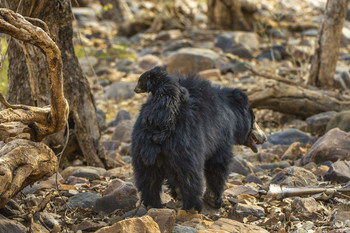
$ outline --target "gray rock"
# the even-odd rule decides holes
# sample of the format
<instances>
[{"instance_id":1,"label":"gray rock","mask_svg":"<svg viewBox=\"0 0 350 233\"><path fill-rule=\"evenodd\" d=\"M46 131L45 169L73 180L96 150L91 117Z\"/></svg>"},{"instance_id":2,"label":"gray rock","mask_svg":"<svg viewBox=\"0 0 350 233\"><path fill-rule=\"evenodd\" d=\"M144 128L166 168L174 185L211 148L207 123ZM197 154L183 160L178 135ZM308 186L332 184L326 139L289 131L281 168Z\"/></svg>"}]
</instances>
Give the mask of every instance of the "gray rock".
<instances>
[{"instance_id":1,"label":"gray rock","mask_svg":"<svg viewBox=\"0 0 350 233\"><path fill-rule=\"evenodd\" d=\"M215 46L220 48L225 52L229 49L233 47L234 45L239 43L247 46L251 49L254 50L259 48L259 41L257 33L249 32L235 31L237 32L230 32L222 34L216 37L215 42Z\"/></svg>"},{"instance_id":2,"label":"gray rock","mask_svg":"<svg viewBox=\"0 0 350 233\"><path fill-rule=\"evenodd\" d=\"M179 226L175 226L172 233L196 233L198 230L194 228L185 226L177 225Z\"/></svg>"},{"instance_id":3,"label":"gray rock","mask_svg":"<svg viewBox=\"0 0 350 233\"><path fill-rule=\"evenodd\" d=\"M76 20L77 20L78 24L82 26L86 26L90 25L91 27L92 23L96 23L92 25L94 25L97 24L97 18L95 12L95 11L88 7L81 7L77 8L72 8L72 11Z\"/></svg>"},{"instance_id":4,"label":"gray rock","mask_svg":"<svg viewBox=\"0 0 350 233\"><path fill-rule=\"evenodd\" d=\"M7 219L2 216L0 216L0 232L13 233L22 233L27 232L26 229L26 227L22 225L22 224L17 221Z\"/></svg>"},{"instance_id":5,"label":"gray rock","mask_svg":"<svg viewBox=\"0 0 350 233\"><path fill-rule=\"evenodd\" d=\"M106 116L104 112L100 108L96 108L96 112L98 124L100 130L102 131L106 129L107 127L106 120Z\"/></svg>"},{"instance_id":6,"label":"gray rock","mask_svg":"<svg viewBox=\"0 0 350 233\"><path fill-rule=\"evenodd\" d=\"M115 67L120 71L125 72L129 72L132 68L133 60L132 60L129 58L125 58L123 59L117 60Z\"/></svg>"},{"instance_id":7,"label":"gray rock","mask_svg":"<svg viewBox=\"0 0 350 233\"><path fill-rule=\"evenodd\" d=\"M161 66L162 64L162 62L157 56L153 55L146 55L144 56L139 58L137 63L138 67L142 69L143 70L148 70L156 66Z\"/></svg>"},{"instance_id":8,"label":"gray rock","mask_svg":"<svg viewBox=\"0 0 350 233\"><path fill-rule=\"evenodd\" d=\"M81 208L87 208L93 205L96 201L96 200L100 198L97 194L86 192L82 193L79 193L73 196L68 199L68 205L72 208L80 207Z\"/></svg>"},{"instance_id":9,"label":"gray rock","mask_svg":"<svg viewBox=\"0 0 350 233\"><path fill-rule=\"evenodd\" d=\"M350 181L350 161L336 161L338 162L333 163L331 167L324 177L325 180L335 181L343 183Z\"/></svg>"},{"instance_id":10,"label":"gray rock","mask_svg":"<svg viewBox=\"0 0 350 233\"><path fill-rule=\"evenodd\" d=\"M120 122L124 120L130 120L131 118L131 116L129 112L125 110L121 109L123 110L119 110L115 119L108 124L108 126L115 126Z\"/></svg>"},{"instance_id":11,"label":"gray rock","mask_svg":"<svg viewBox=\"0 0 350 233\"><path fill-rule=\"evenodd\" d=\"M199 71L216 68L216 63L220 60L221 56L212 50L200 48L184 48L173 53L169 56L167 70L170 73L175 74L179 73L183 74L187 74L198 73Z\"/></svg>"},{"instance_id":12,"label":"gray rock","mask_svg":"<svg viewBox=\"0 0 350 233\"><path fill-rule=\"evenodd\" d=\"M107 89L106 93L107 99L119 99L123 100L132 98L134 95L134 89L136 85L136 83L122 82L115 82Z\"/></svg>"},{"instance_id":13,"label":"gray rock","mask_svg":"<svg viewBox=\"0 0 350 233\"><path fill-rule=\"evenodd\" d=\"M96 170L88 167L84 167L77 170L72 173L72 176L86 178L90 180L93 180L101 178L100 177L100 173Z\"/></svg>"},{"instance_id":14,"label":"gray rock","mask_svg":"<svg viewBox=\"0 0 350 233\"><path fill-rule=\"evenodd\" d=\"M292 203L292 209L299 215L309 217L316 212L318 208L318 204L316 200L312 197L305 198L297 197L296 197Z\"/></svg>"},{"instance_id":15,"label":"gray rock","mask_svg":"<svg viewBox=\"0 0 350 233\"><path fill-rule=\"evenodd\" d=\"M162 49L162 53L165 54L168 52L170 52L178 50L182 48L190 47L194 47L193 42L191 40L185 39L179 39L175 40L170 40L165 43L164 44Z\"/></svg>"},{"instance_id":16,"label":"gray rock","mask_svg":"<svg viewBox=\"0 0 350 233\"><path fill-rule=\"evenodd\" d=\"M116 126L112 136L112 139L115 140L122 142L130 143L131 141L131 136L134 124L134 121L132 120L125 120L123 121L122 121Z\"/></svg>"},{"instance_id":17,"label":"gray rock","mask_svg":"<svg viewBox=\"0 0 350 233\"><path fill-rule=\"evenodd\" d=\"M245 160L236 156L234 156L231 161L229 165L229 171L244 175L248 175L250 173L251 169L248 164L247 164Z\"/></svg>"},{"instance_id":18,"label":"gray rock","mask_svg":"<svg viewBox=\"0 0 350 233\"><path fill-rule=\"evenodd\" d=\"M264 208L258 206L239 203L234 207L233 212L233 213L243 218L244 217L252 216L259 220L261 218L265 216Z\"/></svg>"},{"instance_id":19,"label":"gray rock","mask_svg":"<svg viewBox=\"0 0 350 233\"><path fill-rule=\"evenodd\" d=\"M308 117L306 120L306 122L310 131L311 135L318 136L322 135L326 132L326 128L328 123L330 120L336 113L335 111L330 111L328 112L321 113Z\"/></svg>"},{"instance_id":20,"label":"gray rock","mask_svg":"<svg viewBox=\"0 0 350 233\"><path fill-rule=\"evenodd\" d=\"M282 57L279 51L275 50L271 50L273 51L266 51L261 53L257 56L257 60L261 61L266 60L275 61L273 60L277 61L281 61L282 59Z\"/></svg>"},{"instance_id":21,"label":"gray rock","mask_svg":"<svg viewBox=\"0 0 350 233\"><path fill-rule=\"evenodd\" d=\"M236 198L240 195L245 194L254 196L258 195L258 191L252 187L243 185L239 185L225 190L223 194L223 197L228 199L233 198L235 199Z\"/></svg>"},{"instance_id":22,"label":"gray rock","mask_svg":"<svg viewBox=\"0 0 350 233\"><path fill-rule=\"evenodd\" d=\"M309 29L302 32L302 34L303 36L316 37L318 36L318 30L316 29Z\"/></svg>"},{"instance_id":23,"label":"gray rock","mask_svg":"<svg viewBox=\"0 0 350 233\"><path fill-rule=\"evenodd\" d=\"M338 128L346 132L350 132L350 110L346 110L348 111L343 111L336 114L331 118L327 125L326 130L327 132L334 128Z\"/></svg>"},{"instance_id":24,"label":"gray rock","mask_svg":"<svg viewBox=\"0 0 350 233\"><path fill-rule=\"evenodd\" d=\"M302 163L305 164L312 162L314 162L317 164L326 161L332 161L334 162L338 160L350 160L350 133L347 133L337 128L335 128L326 133L325 135L318 139L312 147L308 151L302 159Z\"/></svg>"},{"instance_id":25,"label":"gray rock","mask_svg":"<svg viewBox=\"0 0 350 233\"><path fill-rule=\"evenodd\" d=\"M170 39L174 39L180 37L182 35L181 31L176 29L176 30L161 31L158 35L157 34L156 40L166 41Z\"/></svg>"},{"instance_id":26,"label":"gray rock","mask_svg":"<svg viewBox=\"0 0 350 233\"><path fill-rule=\"evenodd\" d=\"M227 49L226 53L227 52L231 53L241 58L248 59L252 59L253 57L252 53L249 47L243 44L237 44L231 48Z\"/></svg>"},{"instance_id":27,"label":"gray rock","mask_svg":"<svg viewBox=\"0 0 350 233\"><path fill-rule=\"evenodd\" d=\"M81 67L83 72L88 75L93 75L93 73L91 67L94 67L98 62L97 58L96 58L92 56L89 56L85 57L79 58L79 63Z\"/></svg>"},{"instance_id":28,"label":"gray rock","mask_svg":"<svg viewBox=\"0 0 350 233\"><path fill-rule=\"evenodd\" d=\"M284 131L275 133L268 136L268 142L267 142L263 144L282 145L290 145L295 142L300 142L302 146L313 143L315 139L307 134L299 130L295 129L289 129Z\"/></svg>"},{"instance_id":29,"label":"gray rock","mask_svg":"<svg viewBox=\"0 0 350 233\"><path fill-rule=\"evenodd\" d=\"M137 194L137 190L136 189L132 183L126 182L121 185L110 194L109 194L97 199L94 206L94 209L98 211L102 211L108 213L110 213L117 209L121 209L128 210L136 207L136 203L138 200Z\"/></svg>"},{"instance_id":30,"label":"gray rock","mask_svg":"<svg viewBox=\"0 0 350 233\"><path fill-rule=\"evenodd\" d=\"M290 187L300 187L315 186L319 183L316 176L311 172L303 168L297 167L289 167L284 169L273 177L270 183L273 184L277 184Z\"/></svg>"},{"instance_id":31,"label":"gray rock","mask_svg":"<svg viewBox=\"0 0 350 233\"><path fill-rule=\"evenodd\" d=\"M262 181L263 180L261 180L257 177L254 175L250 174L244 178L243 181L249 183L253 183L262 185L263 184Z\"/></svg>"}]
</instances>

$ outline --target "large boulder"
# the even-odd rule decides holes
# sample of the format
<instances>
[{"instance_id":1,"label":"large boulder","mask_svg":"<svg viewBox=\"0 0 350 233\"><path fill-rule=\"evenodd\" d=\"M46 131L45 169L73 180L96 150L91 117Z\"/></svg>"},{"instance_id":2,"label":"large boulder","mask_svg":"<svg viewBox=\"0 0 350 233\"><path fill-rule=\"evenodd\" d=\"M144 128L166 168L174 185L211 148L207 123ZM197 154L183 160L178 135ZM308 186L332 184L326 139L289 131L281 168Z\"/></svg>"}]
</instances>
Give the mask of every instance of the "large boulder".
<instances>
[{"instance_id":1,"label":"large boulder","mask_svg":"<svg viewBox=\"0 0 350 233\"><path fill-rule=\"evenodd\" d=\"M170 55L168 61L167 72L174 74L189 74L198 73L199 71L217 68L217 64L221 58L221 56L215 52L209 49L199 48L184 48L175 52Z\"/></svg>"},{"instance_id":2,"label":"large boulder","mask_svg":"<svg viewBox=\"0 0 350 233\"><path fill-rule=\"evenodd\" d=\"M348 111L343 111L338 113L330 119L330 120L327 125L326 131L328 132L330 130L334 128L338 128L346 132L350 132L350 110L346 110Z\"/></svg>"},{"instance_id":3,"label":"large boulder","mask_svg":"<svg viewBox=\"0 0 350 233\"><path fill-rule=\"evenodd\" d=\"M334 162L338 160L350 160L350 133L347 133L337 128L335 128L326 133L323 137L319 138L313 146L309 150L302 159L302 163L305 164L312 162L319 163L326 161L332 161Z\"/></svg>"}]
</instances>

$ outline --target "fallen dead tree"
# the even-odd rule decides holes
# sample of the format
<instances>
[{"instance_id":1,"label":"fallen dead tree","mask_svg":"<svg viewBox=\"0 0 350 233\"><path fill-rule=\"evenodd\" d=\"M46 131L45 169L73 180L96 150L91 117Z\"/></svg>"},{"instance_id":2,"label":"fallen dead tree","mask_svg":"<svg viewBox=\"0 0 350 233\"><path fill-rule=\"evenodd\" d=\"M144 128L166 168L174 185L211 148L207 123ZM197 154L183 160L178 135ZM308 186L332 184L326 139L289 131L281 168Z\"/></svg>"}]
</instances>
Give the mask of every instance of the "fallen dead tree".
<instances>
[{"instance_id":1,"label":"fallen dead tree","mask_svg":"<svg viewBox=\"0 0 350 233\"><path fill-rule=\"evenodd\" d=\"M45 137L57 132L64 128L67 122L69 109L68 105L63 93L63 80L61 55L60 51L54 42L47 33L39 27L33 25L28 21L38 21L35 19L26 19L22 16L8 9L0 8L0 33L5 33L24 43L29 43L39 47L46 56L50 82L50 106L44 108L21 105L10 105L5 99L1 93L0 97L0 101L7 109L0 111L0 145L0 207L3 207L9 200L26 186L46 176L50 176L57 171L57 158L51 149L44 144L39 142Z\"/></svg>"},{"instance_id":2,"label":"fallen dead tree","mask_svg":"<svg viewBox=\"0 0 350 233\"><path fill-rule=\"evenodd\" d=\"M276 81L270 80L269 81L261 82L247 90L251 107L259 108L266 108L284 113L307 117L320 113L330 111L341 111L346 109L350 109L350 100L329 91L313 90L303 87Z\"/></svg>"},{"instance_id":3,"label":"fallen dead tree","mask_svg":"<svg viewBox=\"0 0 350 233\"><path fill-rule=\"evenodd\" d=\"M250 67L247 67L254 76L262 77L263 79L257 81L257 83L252 85L246 85L242 87L248 93L250 105L255 108L266 109L270 109L284 113L307 117L320 113L330 111L341 111L346 109L350 109L350 97L335 92L316 89L315 87L305 85L280 77L258 72Z\"/></svg>"}]
</instances>

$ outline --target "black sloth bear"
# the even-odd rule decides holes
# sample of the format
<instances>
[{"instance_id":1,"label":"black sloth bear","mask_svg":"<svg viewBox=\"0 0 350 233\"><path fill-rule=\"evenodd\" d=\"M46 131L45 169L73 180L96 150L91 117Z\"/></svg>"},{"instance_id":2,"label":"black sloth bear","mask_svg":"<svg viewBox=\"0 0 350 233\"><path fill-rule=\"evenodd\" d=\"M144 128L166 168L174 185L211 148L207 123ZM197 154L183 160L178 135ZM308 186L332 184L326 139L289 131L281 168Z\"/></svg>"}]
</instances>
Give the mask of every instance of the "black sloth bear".
<instances>
[{"instance_id":1,"label":"black sloth bear","mask_svg":"<svg viewBox=\"0 0 350 233\"><path fill-rule=\"evenodd\" d=\"M135 89L136 93L146 92L151 93L147 101L142 107L138 118L133 128L131 150L135 181L136 186L141 193L141 199L145 206L161 208L162 204L160 194L163 181L167 180L172 196L176 199L176 188L180 191L183 201L183 210L193 209L200 211L202 206L204 175L206 182L206 194L213 197L211 203L215 208L220 208L222 201L221 195L224 190L225 182L228 175L228 167L232 156L232 148L234 144L246 145L250 147L256 152L256 143L261 143L267 139L255 122L254 115L248 104L247 94L237 89L213 87L209 82L201 79L194 75L190 77L171 77L158 66L141 75Z\"/></svg>"}]
</instances>

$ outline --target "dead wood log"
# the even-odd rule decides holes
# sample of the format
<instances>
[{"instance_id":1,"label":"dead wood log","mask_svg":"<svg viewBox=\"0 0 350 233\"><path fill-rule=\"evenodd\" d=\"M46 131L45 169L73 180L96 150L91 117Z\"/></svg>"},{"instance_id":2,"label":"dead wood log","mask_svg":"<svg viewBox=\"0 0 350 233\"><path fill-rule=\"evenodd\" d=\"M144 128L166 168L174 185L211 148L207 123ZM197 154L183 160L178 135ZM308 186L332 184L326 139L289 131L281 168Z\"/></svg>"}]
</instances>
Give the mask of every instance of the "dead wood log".
<instances>
[{"instance_id":1,"label":"dead wood log","mask_svg":"<svg viewBox=\"0 0 350 233\"><path fill-rule=\"evenodd\" d=\"M42 108L27 106L22 106L18 105L12 106L4 102L4 97L0 98L1 102L7 107L11 107L0 112L0 123L15 121L19 121L24 123L31 124L34 136L33 140L40 141L46 136L59 131L65 126L68 118L68 103L64 97L63 90L62 60L60 51L54 42L42 28L33 25L22 16L10 10L4 8L0 10L0 32L8 34L13 37L26 43L32 44L40 48L46 56L48 69L50 74L49 78L50 88L50 107Z\"/></svg>"},{"instance_id":2,"label":"dead wood log","mask_svg":"<svg viewBox=\"0 0 350 233\"><path fill-rule=\"evenodd\" d=\"M341 111L346 109L350 109L350 100L335 94L335 93L317 90L312 90L299 86L271 80L261 81L257 84L252 86L245 90L249 97L250 106L256 108L265 109L270 109L284 113L307 117L320 113L330 111Z\"/></svg>"},{"instance_id":3,"label":"dead wood log","mask_svg":"<svg viewBox=\"0 0 350 233\"><path fill-rule=\"evenodd\" d=\"M5 144L0 145L0 208L6 205L7 202L15 195L25 187L44 177L52 176L57 171L57 157L49 147L42 143L22 139L18 139Z\"/></svg>"}]
</instances>

